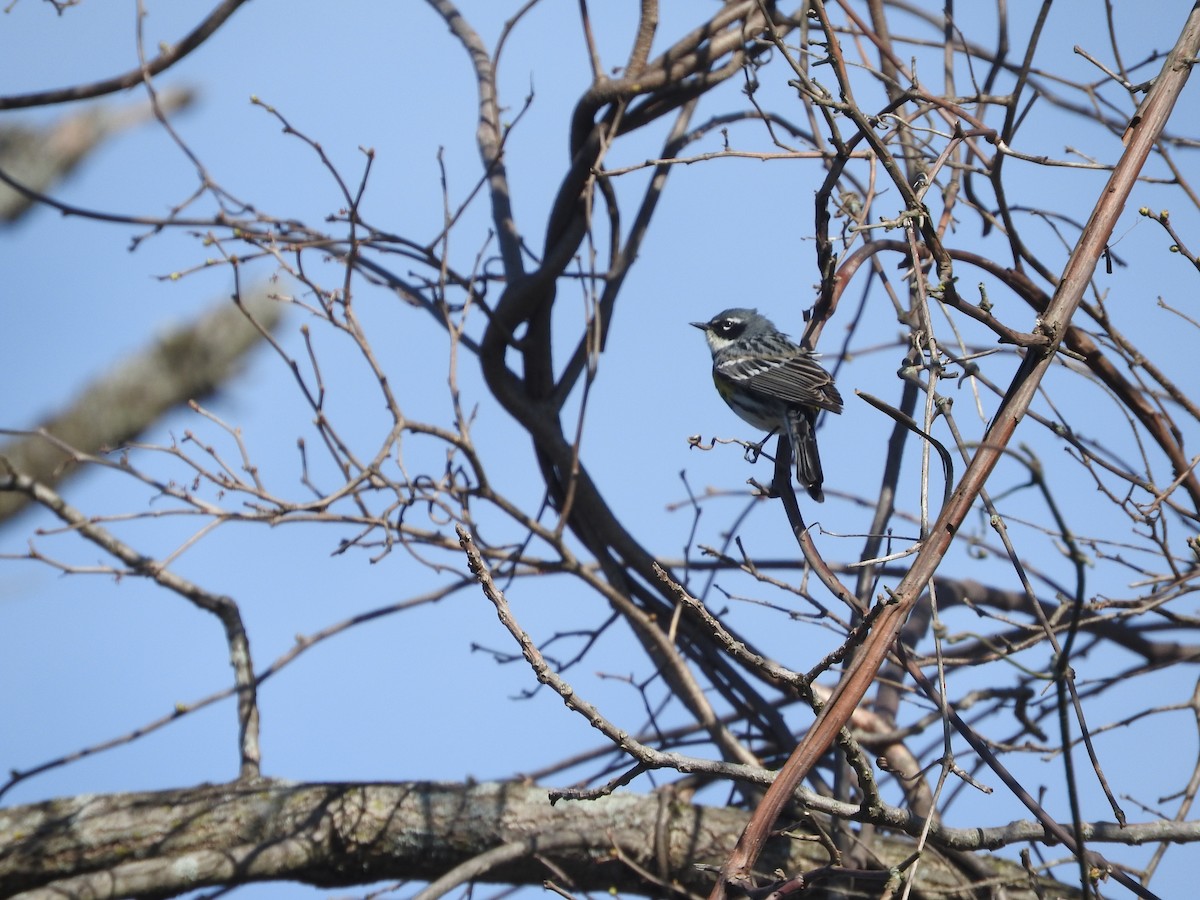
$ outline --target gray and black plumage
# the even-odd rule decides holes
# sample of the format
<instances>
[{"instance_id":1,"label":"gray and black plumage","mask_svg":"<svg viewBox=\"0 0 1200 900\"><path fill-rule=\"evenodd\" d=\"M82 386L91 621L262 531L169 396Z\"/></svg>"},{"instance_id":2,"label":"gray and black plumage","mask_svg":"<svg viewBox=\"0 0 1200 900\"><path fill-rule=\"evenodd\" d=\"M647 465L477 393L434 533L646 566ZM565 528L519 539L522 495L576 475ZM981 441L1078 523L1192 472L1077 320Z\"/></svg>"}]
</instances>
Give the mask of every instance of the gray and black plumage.
<instances>
[{"instance_id":1,"label":"gray and black plumage","mask_svg":"<svg viewBox=\"0 0 1200 900\"><path fill-rule=\"evenodd\" d=\"M819 365L817 354L794 343L754 309L732 308L720 312L709 321L689 323L703 331L712 355L714 382L723 399L743 420L763 431L787 434L791 445L798 480L818 503L823 501L823 474L815 434L815 420L821 409L840 414L844 404L831 375Z\"/></svg>"}]
</instances>

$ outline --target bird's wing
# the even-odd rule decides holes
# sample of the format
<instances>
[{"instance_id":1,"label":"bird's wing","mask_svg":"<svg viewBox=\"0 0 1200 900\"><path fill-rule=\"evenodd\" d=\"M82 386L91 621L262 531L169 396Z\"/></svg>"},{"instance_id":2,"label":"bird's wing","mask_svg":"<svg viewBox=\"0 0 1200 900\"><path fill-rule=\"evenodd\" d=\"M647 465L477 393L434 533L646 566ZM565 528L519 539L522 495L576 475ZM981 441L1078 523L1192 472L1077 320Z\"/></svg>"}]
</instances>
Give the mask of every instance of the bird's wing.
<instances>
[{"instance_id":1,"label":"bird's wing","mask_svg":"<svg viewBox=\"0 0 1200 900\"><path fill-rule=\"evenodd\" d=\"M817 362L814 354L803 352L780 354L759 353L752 356L743 356L721 362L716 367L719 374L730 381L745 388L782 399L789 402L841 413L843 406L842 399L829 374Z\"/></svg>"}]
</instances>

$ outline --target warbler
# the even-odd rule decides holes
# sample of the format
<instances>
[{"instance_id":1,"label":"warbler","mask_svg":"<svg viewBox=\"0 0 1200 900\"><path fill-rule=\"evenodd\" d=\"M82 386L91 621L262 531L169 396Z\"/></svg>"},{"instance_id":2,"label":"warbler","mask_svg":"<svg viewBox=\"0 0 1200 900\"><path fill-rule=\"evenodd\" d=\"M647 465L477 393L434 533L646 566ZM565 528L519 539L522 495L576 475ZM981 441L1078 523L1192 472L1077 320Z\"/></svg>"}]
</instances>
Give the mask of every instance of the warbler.
<instances>
[{"instance_id":1,"label":"warbler","mask_svg":"<svg viewBox=\"0 0 1200 900\"><path fill-rule=\"evenodd\" d=\"M798 479L815 501L823 502L823 473L815 436L815 421L821 409L840 414L844 404L831 375L817 363L818 354L794 343L755 309L731 308L719 313L709 321L689 323L703 331L712 355L714 383L721 396L734 412L754 427L772 433L787 434L792 450Z\"/></svg>"}]
</instances>

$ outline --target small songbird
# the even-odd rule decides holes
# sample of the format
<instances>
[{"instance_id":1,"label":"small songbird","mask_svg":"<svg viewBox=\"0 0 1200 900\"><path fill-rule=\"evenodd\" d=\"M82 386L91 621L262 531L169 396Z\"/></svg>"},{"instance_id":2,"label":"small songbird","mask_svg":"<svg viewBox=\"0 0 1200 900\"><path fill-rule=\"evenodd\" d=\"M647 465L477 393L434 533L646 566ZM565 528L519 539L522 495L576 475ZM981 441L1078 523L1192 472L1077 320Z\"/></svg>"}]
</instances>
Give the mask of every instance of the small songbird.
<instances>
[{"instance_id":1,"label":"small songbird","mask_svg":"<svg viewBox=\"0 0 1200 900\"><path fill-rule=\"evenodd\" d=\"M786 434L790 441L796 466L797 479L817 502L823 502L823 475L814 430L815 420L821 409L840 414L844 406L831 375L816 362L819 355L794 343L754 309L732 308L719 313L709 321L689 323L703 331L712 354L714 383L722 398L743 420L761 430Z\"/></svg>"}]
</instances>

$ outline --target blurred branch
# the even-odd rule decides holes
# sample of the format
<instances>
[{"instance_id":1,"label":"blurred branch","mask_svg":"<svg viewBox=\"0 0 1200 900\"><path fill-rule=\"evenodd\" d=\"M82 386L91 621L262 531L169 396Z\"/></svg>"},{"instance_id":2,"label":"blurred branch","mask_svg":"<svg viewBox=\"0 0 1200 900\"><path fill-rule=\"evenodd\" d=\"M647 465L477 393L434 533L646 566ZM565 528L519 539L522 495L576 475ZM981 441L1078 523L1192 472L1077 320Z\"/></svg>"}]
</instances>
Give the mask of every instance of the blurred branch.
<instances>
[{"instance_id":1,"label":"blurred branch","mask_svg":"<svg viewBox=\"0 0 1200 900\"><path fill-rule=\"evenodd\" d=\"M69 449L88 455L112 450L137 437L166 412L183 403L208 395L238 371L240 361L261 341L261 329L273 329L281 320L283 307L262 288L249 294L236 306L225 301L192 324L170 332L84 389L68 408L42 422L34 431L0 429L0 434L15 435L17 439L0 447L0 472L21 474L45 485L56 485L73 472L77 465ZM12 516L29 501L22 493L0 492L0 522Z\"/></svg>"},{"instance_id":2,"label":"blurred branch","mask_svg":"<svg viewBox=\"0 0 1200 900\"><path fill-rule=\"evenodd\" d=\"M0 170L34 194L44 194L57 182L66 176L89 154L108 138L118 133L154 120L155 114L150 102L121 108L101 105L62 118L50 127L41 129L10 122L0 126ZM6 183L0 182L0 223L15 223L35 202L35 197L18 191ZM158 96L159 108L163 114L172 114L186 109L194 103L196 94L188 89L167 89Z\"/></svg>"}]
</instances>

